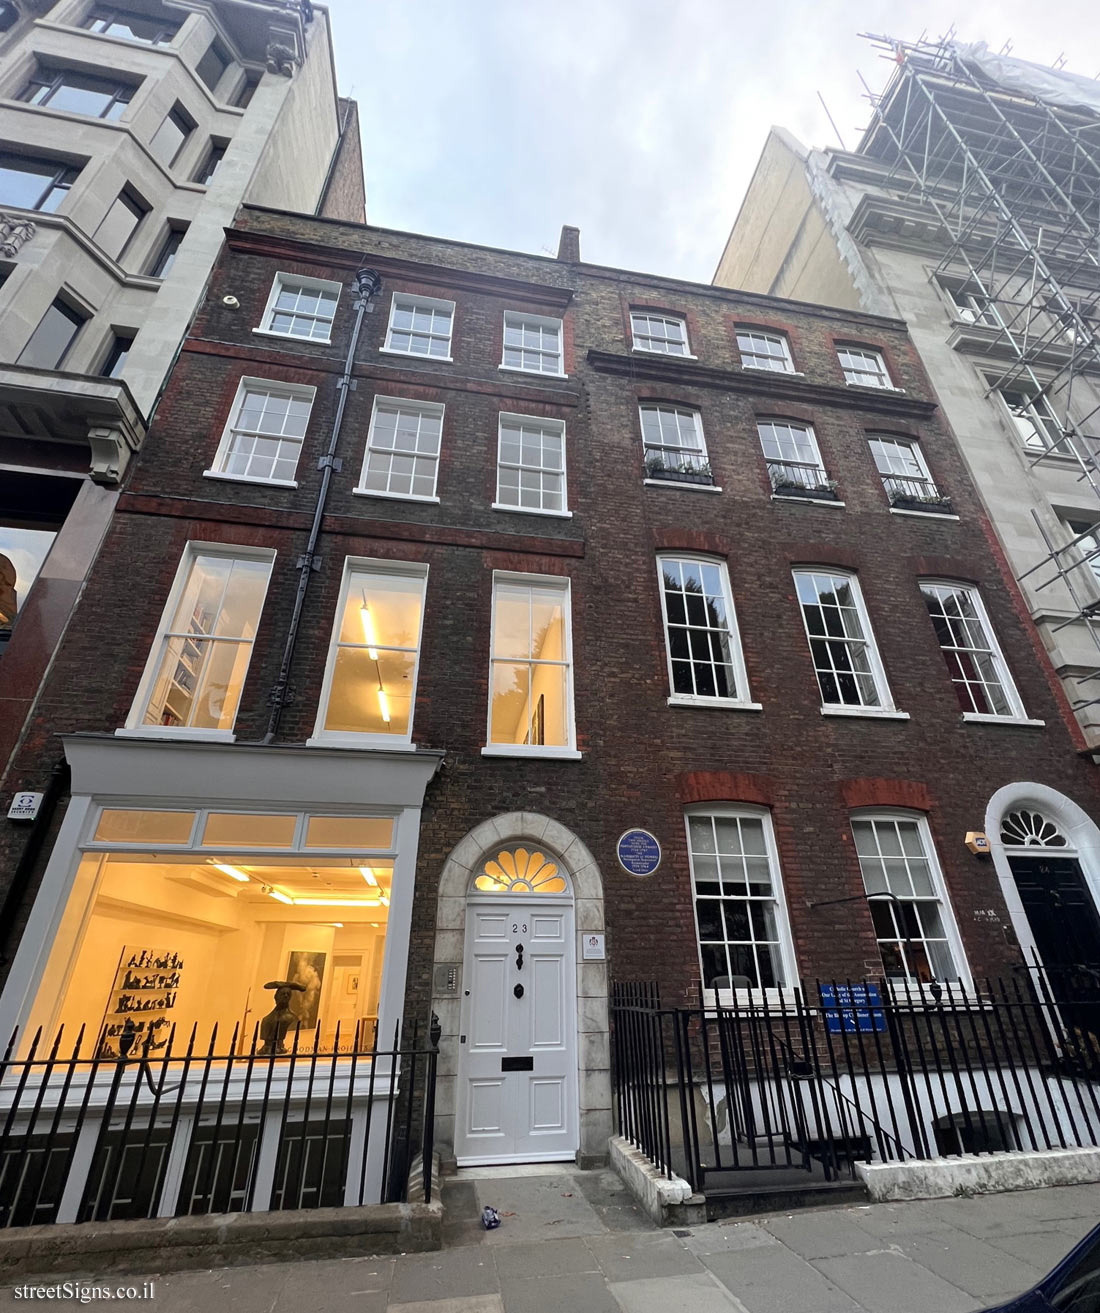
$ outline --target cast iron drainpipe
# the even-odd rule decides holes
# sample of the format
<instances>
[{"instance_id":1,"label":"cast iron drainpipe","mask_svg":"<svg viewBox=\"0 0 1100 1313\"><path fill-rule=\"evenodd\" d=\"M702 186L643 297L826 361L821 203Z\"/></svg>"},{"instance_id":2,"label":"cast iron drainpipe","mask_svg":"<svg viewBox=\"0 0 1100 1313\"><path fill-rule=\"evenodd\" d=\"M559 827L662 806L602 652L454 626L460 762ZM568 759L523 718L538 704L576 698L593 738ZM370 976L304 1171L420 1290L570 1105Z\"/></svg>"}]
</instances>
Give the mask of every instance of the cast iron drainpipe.
<instances>
[{"instance_id":1,"label":"cast iron drainpipe","mask_svg":"<svg viewBox=\"0 0 1100 1313\"><path fill-rule=\"evenodd\" d=\"M283 710L290 698L289 676L311 574L321 566L321 559L316 551L333 471L339 468L336 454L349 390L353 388L352 370L364 314L373 311L372 302L382 287L382 278L374 269L360 268L355 275L358 299L355 304L356 316L343 371L337 385L339 392L336 412L327 450L318 463L322 477L307 545L297 564L300 576L279 673L269 695L272 706L266 733L261 743L270 744L277 733Z\"/></svg>"}]
</instances>

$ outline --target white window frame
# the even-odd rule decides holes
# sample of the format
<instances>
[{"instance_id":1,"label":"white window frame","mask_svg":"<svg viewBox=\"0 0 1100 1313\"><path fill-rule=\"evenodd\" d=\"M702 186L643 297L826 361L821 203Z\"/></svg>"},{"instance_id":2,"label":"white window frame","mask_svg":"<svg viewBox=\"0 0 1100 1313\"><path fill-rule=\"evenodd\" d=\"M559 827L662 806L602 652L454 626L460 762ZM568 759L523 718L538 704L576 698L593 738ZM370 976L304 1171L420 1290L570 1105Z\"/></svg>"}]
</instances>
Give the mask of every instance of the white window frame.
<instances>
[{"instance_id":1,"label":"white window frame","mask_svg":"<svg viewBox=\"0 0 1100 1313\"><path fill-rule=\"evenodd\" d=\"M429 402L408 398L376 394L373 402L370 422L358 484L353 491L355 495L409 501L419 501L435 504L439 502L438 489L439 464L441 459L445 406L441 403ZM440 426L439 447L435 456L435 477L432 495L397 492L367 488L365 482L375 431L376 421L379 410L391 406L408 407L419 411L438 415ZM404 454L391 452L385 448L378 448L390 454Z\"/></svg>"},{"instance_id":2,"label":"white window frame","mask_svg":"<svg viewBox=\"0 0 1100 1313\"><path fill-rule=\"evenodd\" d=\"M700 467L704 464L711 467L700 410L690 406L651 400L639 401L638 411L640 432L643 449L643 466L651 453L658 454L664 459L666 452L671 459L679 451L684 457L693 456L698 460ZM693 448L671 444L652 444L647 441L644 419L646 411L676 415L691 415L698 440L698 448ZM653 480L662 483L667 482L675 484L676 480ZM676 472L664 466L669 473ZM676 427L679 434L680 426L678 421ZM713 481L713 469L710 473Z\"/></svg>"},{"instance_id":3,"label":"white window frame","mask_svg":"<svg viewBox=\"0 0 1100 1313\"><path fill-rule=\"evenodd\" d=\"M343 746L361 748L415 749L412 738L425 617L428 564L355 556L347 556L345 561L329 645L313 734L307 741L307 746ZM338 652L342 646L367 646L340 644L340 637L344 611L354 572L368 570L373 574L421 580L420 626L417 635L413 670L408 731L406 735L326 731L324 724L328 709Z\"/></svg>"},{"instance_id":4,"label":"white window frame","mask_svg":"<svg viewBox=\"0 0 1100 1313\"><path fill-rule=\"evenodd\" d=\"M456 302L414 293L392 292L385 344L379 348L381 352L430 361L437 363L453 363L453 343ZM394 332L394 317L398 307L406 309L408 305L441 311L445 310L449 313L450 325L446 340L448 353L444 356L398 348L391 345ZM429 341L442 338L442 334L433 332L428 334ZM408 330L396 330L403 333Z\"/></svg>"},{"instance_id":5,"label":"white window frame","mask_svg":"<svg viewBox=\"0 0 1100 1313\"><path fill-rule=\"evenodd\" d=\"M816 489L824 491L831 489L832 485L825 467L817 441L814 425L807 421L788 419L782 416L758 416L756 420L758 438L774 496L795 496L799 494L785 494L777 489L773 466L780 466L795 471L817 472L820 476L816 484L805 483L799 484L811 492ZM811 462L783 458L781 453L779 459L769 455L765 446L764 426L784 428L804 432L815 461ZM797 476L792 476L795 483L801 483Z\"/></svg>"},{"instance_id":6,"label":"white window frame","mask_svg":"<svg viewBox=\"0 0 1100 1313\"><path fill-rule=\"evenodd\" d=\"M962 720L1000 724L1016 722L1031 724L1041 723L1029 719L984 604L980 591L977 587L957 580L921 577L917 580L923 602L925 602L925 588L943 588L967 594L988 646L987 652L992 662L1001 688L1011 708L1006 714L969 711L961 711ZM933 624L933 632L946 665L946 653L960 649L946 649L940 644ZM948 667L947 673L952 685L952 695L957 697L954 687L956 683Z\"/></svg>"},{"instance_id":7,"label":"white window frame","mask_svg":"<svg viewBox=\"0 0 1100 1313\"><path fill-rule=\"evenodd\" d=\"M339 282L283 272L277 272L260 322L260 326L252 330L255 334L273 336L280 339L322 345L331 345L331 332L344 286ZM335 291L337 298L332 317L328 322L330 332L324 337L309 337L299 334L279 331L270 326L276 309L276 302L280 293L288 283L297 285L308 291ZM325 322L318 316L302 316L312 318L317 322Z\"/></svg>"},{"instance_id":8,"label":"white window frame","mask_svg":"<svg viewBox=\"0 0 1100 1313\"><path fill-rule=\"evenodd\" d=\"M230 454L234 437L238 431L236 426L245 396L250 390L284 393L293 398L308 400L311 411L316 394L316 387L244 375L240 381L216 452L210 467L203 471L205 477L271 486L295 488L299 485L297 479L264 478L253 475L227 472L225 466ZM298 461L304 447L306 438L304 434L299 447ZM277 435L258 435L276 439L291 441L295 439L278 439ZM310 420L311 414L306 420L307 432Z\"/></svg>"},{"instance_id":9,"label":"white window frame","mask_svg":"<svg viewBox=\"0 0 1100 1313\"><path fill-rule=\"evenodd\" d=\"M564 363L564 320L525 312L505 310L503 316L501 371L527 373L545 377L565 378ZM506 338L509 327L522 327L532 325L541 329L554 328L558 335L558 349L556 357L556 369L530 368L520 365L505 363L508 349ZM537 350L541 358L551 354L542 348L528 348L521 346L520 351Z\"/></svg>"},{"instance_id":10,"label":"white window frame","mask_svg":"<svg viewBox=\"0 0 1100 1313\"><path fill-rule=\"evenodd\" d=\"M934 280L946 304L951 318L958 322L986 328L999 329L1003 326L995 301L973 287L973 280L961 274L940 274ZM969 303L964 307L957 302L956 296L963 298Z\"/></svg>"},{"instance_id":11,"label":"white window frame","mask_svg":"<svg viewBox=\"0 0 1100 1313\"><path fill-rule=\"evenodd\" d=\"M855 808L849 812L849 825L852 835L853 849L866 899L874 898L866 894L866 884L858 854L855 850L855 837L852 823L857 821L894 823L899 822L915 823L929 868L935 899L938 903L946 941L957 973L952 980L939 983L953 987L958 998L960 981L963 995L973 993L973 982L965 949L927 817L921 812L895 807ZM922 985L914 981L894 983L887 980L895 998L905 998L915 1002L937 1002ZM928 898L901 901L933 901ZM884 964L882 970L884 978L886 974Z\"/></svg>"},{"instance_id":12,"label":"white window frame","mask_svg":"<svg viewBox=\"0 0 1100 1313\"><path fill-rule=\"evenodd\" d=\"M196 727L151 725L143 723L157 673L162 663L168 630L179 604L197 558L203 555L266 561L269 566L263 601L256 621L258 633L270 587L272 573L277 554L275 549L261 548L191 539L186 545L182 554L150 647L149 655L124 727L115 731L118 736L159 738L166 737L231 742L235 739L234 729L213 729ZM255 636L250 645L249 657L242 675L241 686L243 695L255 646ZM239 708L239 703L234 715L234 726Z\"/></svg>"},{"instance_id":13,"label":"white window frame","mask_svg":"<svg viewBox=\"0 0 1100 1313\"><path fill-rule=\"evenodd\" d=\"M893 382L883 351L874 347L845 343L836 344L837 357L847 386L858 387L876 390L898 390ZM876 369L858 368L845 362L845 354L852 356L861 356L875 363ZM848 377L851 373L857 377Z\"/></svg>"},{"instance_id":14,"label":"white window frame","mask_svg":"<svg viewBox=\"0 0 1100 1313\"><path fill-rule=\"evenodd\" d=\"M493 509L515 513L540 515L558 518L571 518L572 514L568 506L567 463L567 444L566 423L561 420L509 412L499 412L498 419L497 479L495 499L492 505ZM506 421L519 421L524 427L537 428L557 434L561 443L561 509L528 506L501 501L500 473L503 466L501 455L504 429ZM556 471L509 462L506 467L521 471L534 469L538 472L557 473Z\"/></svg>"},{"instance_id":15,"label":"white window frame","mask_svg":"<svg viewBox=\"0 0 1100 1313\"><path fill-rule=\"evenodd\" d=\"M689 806L684 809L685 840L688 857L690 885L700 982L704 980L701 937L699 929L698 904L690 827L690 818L698 816L760 819L762 824L775 905L780 960L778 965L783 975L783 983L775 987L728 988L718 990L719 1003L732 1005L735 995L739 999L774 997L793 992L800 979L772 816L769 808L745 804L709 802ZM704 988L706 995L713 999L714 990Z\"/></svg>"},{"instance_id":16,"label":"white window frame","mask_svg":"<svg viewBox=\"0 0 1100 1313\"><path fill-rule=\"evenodd\" d=\"M1025 415L1019 415L1014 412L1001 386L993 386L991 391L1024 451L1064 459L1073 457L1065 441L1057 448L1044 420L1050 420L1060 431L1061 423L1047 396L1033 393L1025 386L1015 385L1007 387L1009 392L1017 392L1028 399L1024 407ZM1029 435L1024 433L1023 426L1025 422L1031 425L1033 433Z\"/></svg>"},{"instance_id":17,"label":"white window frame","mask_svg":"<svg viewBox=\"0 0 1100 1313\"><path fill-rule=\"evenodd\" d=\"M575 701L574 694L574 667L571 612L571 581L568 576L531 574L494 570L491 583L492 591L486 724L486 742L481 751L482 756L535 757L579 760L583 755L576 747ZM534 745L491 742L493 687L493 666L496 659L512 665L517 663L507 658L494 658L494 653L498 583L508 583L556 589L562 593L566 661L558 663L567 667L565 717L568 727L568 741L566 745Z\"/></svg>"},{"instance_id":18,"label":"white window frame","mask_svg":"<svg viewBox=\"0 0 1100 1313\"><path fill-rule=\"evenodd\" d=\"M639 309L630 311L632 350L683 359L696 359L691 350L686 317L664 312ZM683 351L670 351L658 346L644 345L639 343L638 320L659 321L667 325L675 324L679 326L682 332ZM642 330L641 336L652 341L659 340L646 330ZM660 340L668 342L668 338Z\"/></svg>"},{"instance_id":19,"label":"white window frame","mask_svg":"<svg viewBox=\"0 0 1100 1313\"><path fill-rule=\"evenodd\" d=\"M1060 517L1066 533L1069 534L1074 551L1080 563L1087 567L1090 580L1095 588L1100 589L1100 526L1095 509L1081 511L1063 511Z\"/></svg>"},{"instance_id":20,"label":"white window frame","mask_svg":"<svg viewBox=\"0 0 1100 1313\"><path fill-rule=\"evenodd\" d=\"M726 561L718 557L686 551L667 550L658 554L656 560L669 690L668 705L755 710L762 710L762 704L751 700L739 628ZM729 697L684 694L675 692L666 592L665 594L663 564L672 560L696 562L718 568L729 623L728 631L734 680L739 696Z\"/></svg>"},{"instance_id":21,"label":"white window frame","mask_svg":"<svg viewBox=\"0 0 1100 1313\"><path fill-rule=\"evenodd\" d=\"M742 368L766 372L792 374L796 373L787 335L779 331L769 331L753 327L735 328L735 338ZM750 346L747 350L742 343L742 338L756 338L764 342L780 345L783 354L777 356L764 352L756 352ZM762 360L775 361L777 365L752 363L750 357L756 357Z\"/></svg>"},{"instance_id":22,"label":"white window frame","mask_svg":"<svg viewBox=\"0 0 1100 1313\"><path fill-rule=\"evenodd\" d=\"M894 703L857 574L852 571L828 565L802 565L792 570L796 588L795 600L798 606L806 636L811 665L822 701L821 711L822 715L861 716L898 719L909 719L908 713L898 711ZM796 589L799 575L815 575L847 580L850 585L856 612L863 631L862 640L866 647L871 676L879 699L878 705L860 703L825 702L811 644L822 639L822 635L811 635L805 609ZM840 635L827 637L826 642L845 641Z\"/></svg>"}]
</instances>

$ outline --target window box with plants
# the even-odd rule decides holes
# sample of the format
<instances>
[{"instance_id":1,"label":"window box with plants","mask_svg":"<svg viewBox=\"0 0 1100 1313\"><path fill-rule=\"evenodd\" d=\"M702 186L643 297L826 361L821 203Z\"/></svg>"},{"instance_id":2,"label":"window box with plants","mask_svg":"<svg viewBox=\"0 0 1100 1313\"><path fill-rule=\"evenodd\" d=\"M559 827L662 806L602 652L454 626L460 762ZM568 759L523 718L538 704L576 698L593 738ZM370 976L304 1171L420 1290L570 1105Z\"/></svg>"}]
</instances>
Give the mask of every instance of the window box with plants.
<instances>
[{"instance_id":1,"label":"window box with plants","mask_svg":"<svg viewBox=\"0 0 1100 1313\"><path fill-rule=\"evenodd\" d=\"M839 500L836 480L826 479L811 483L804 478L772 473L772 485L774 495L782 497L795 497L816 500Z\"/></svg>"},{"instance_id":2,"label":"window box with plants","mask_svg":"<svg viewBox=\"0 0 1100 1313\"><path fill-rule=\"evenodd\" d=\"M922 512L933 514L953 514L951 497L943 494L931 483L921 487L893 484L887 482L886 488L891 508L899 510Z\"/></svg>"},{"instance_id":3,"label":"window box with plants","mask_svg":"<svg viewBox=\"0 0 1100 1313\"><path fill-rule=\"evenodd\" d=\"M712 485L714 481L709 460L683 460L669 459L653 453L646 456L645 465L646 477L650 479L693 484Z\"/></svg>"}]
</instances>

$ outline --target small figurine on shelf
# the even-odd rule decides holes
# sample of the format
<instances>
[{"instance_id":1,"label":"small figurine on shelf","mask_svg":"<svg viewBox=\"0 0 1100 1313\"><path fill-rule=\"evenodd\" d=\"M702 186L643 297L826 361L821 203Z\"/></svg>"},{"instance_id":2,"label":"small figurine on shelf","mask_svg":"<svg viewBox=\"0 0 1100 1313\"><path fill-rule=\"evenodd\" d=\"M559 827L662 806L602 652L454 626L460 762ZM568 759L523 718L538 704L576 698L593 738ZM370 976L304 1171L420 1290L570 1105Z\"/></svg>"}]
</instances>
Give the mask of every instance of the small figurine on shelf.
<instances>
[{"instance_id":1,"label":"small figurine on shelf","mask_svg":"<svg viewBox=\"0 0 1100 1313\"><path fill-rule=\"evenodd\" d=\"M263 988L274 990L274 1007L260 1022L260 1037L263 1042L258 1052L260 1056L273 1056L286 1054L285 1038L288 1032L299 1025L299 1017L289 1006L292 991L305 992L305 986L297 982L283 980L266 982Z\"/></svg>"}]
</instances>

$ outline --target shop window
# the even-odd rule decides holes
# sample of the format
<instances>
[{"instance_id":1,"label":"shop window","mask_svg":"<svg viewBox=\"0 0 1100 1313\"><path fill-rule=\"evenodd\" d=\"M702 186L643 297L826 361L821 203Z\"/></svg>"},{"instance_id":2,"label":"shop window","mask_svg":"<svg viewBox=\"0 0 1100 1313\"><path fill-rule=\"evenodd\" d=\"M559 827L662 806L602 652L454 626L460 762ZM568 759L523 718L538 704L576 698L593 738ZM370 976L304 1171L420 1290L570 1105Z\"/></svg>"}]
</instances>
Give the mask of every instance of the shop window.
<instances>
[{"instance_id":1,"label":"shop window","mask_svg":"<svg viewBox=\"0 0 1100 1313\"><path fill-rule=\"evenodd\" d=\"M128 723L131 728L150 727L204 734L231 731L245 680L275 553L268 551L249 551L194 542L186 550Z\"/></svg>"},{"instance_id":2,"label":"shop window","mask_svg":"<svg viewBox=\"0 0 1100 1313\"><path fill-rule=\"evenodd\" d=\"M348 739L365 743L394 744L411 742L427 567L348 558L346 565L320 700L315 737L318 741Z\"/></svg>"},{"instance_id":3,"label":"shop window","mask_svg":"<svg viewBox=\"0 0 1100 1313\"><path fill-rule=\"evenodd\" d=\"M495 573L491 643L488 746L484 751L510 755L575 756L570 621L570 593L568 580L539 576Z\"/></svg>"},{"instance_id":4,"label":"shop window","mask_svg":"<svg viewBox=\"0 0 1100 1313\"><path fill-rule=\"evenodd\" d=\"M190 843L196 815L195 811L152 811L133 809L119 810L105 809L101 812L94 836L97 841L122 843L179 845Z\"/></svg>"},{"instance_id":5,"label":"shop window","mask_svg":"<svg viewBox=\"0 0 1100 1313\"><path fill-rule=\"evenodd\" d=\"M26 607L30 593L70 509L80 485L78 481L69 478L47 477L8 470L0 480L0 653L2 653Z\"/></svg>"}]
</instances>

